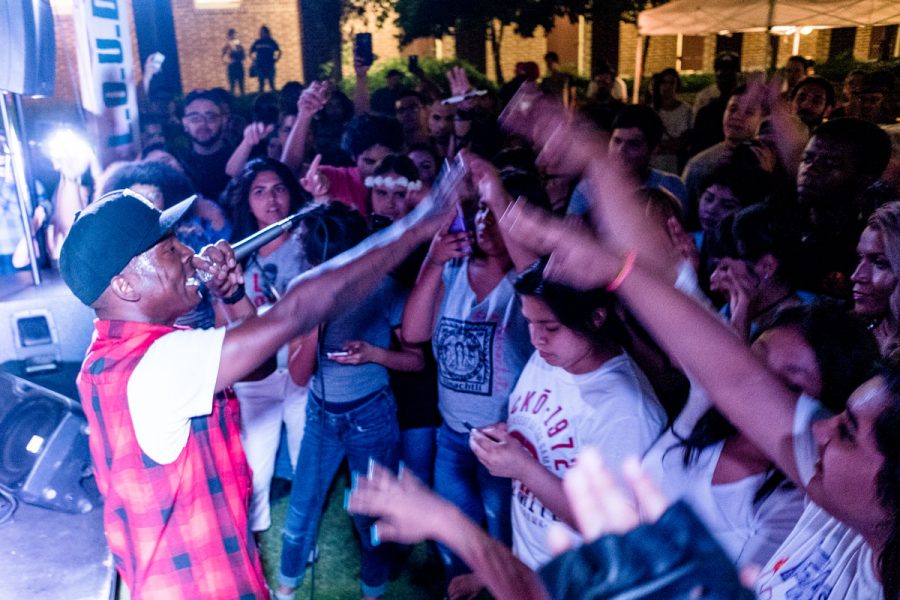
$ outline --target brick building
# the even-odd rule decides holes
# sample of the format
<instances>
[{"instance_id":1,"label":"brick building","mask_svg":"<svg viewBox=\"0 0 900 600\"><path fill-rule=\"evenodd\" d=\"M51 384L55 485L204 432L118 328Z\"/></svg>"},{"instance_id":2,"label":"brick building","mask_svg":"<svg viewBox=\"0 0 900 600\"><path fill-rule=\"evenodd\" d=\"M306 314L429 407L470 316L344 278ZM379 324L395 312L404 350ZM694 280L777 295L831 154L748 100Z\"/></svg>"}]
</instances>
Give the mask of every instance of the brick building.
<instances>
[{"instance_id":1,"label":"brick building","mask_svg":"<svg viewBox=\"0 0 900 600\"><path fill-rule=\"evenodd\" d=\"M300 15L297 0L166 0L171 6L182 90L226 86L228 78L220 57L227 29L234 27L246 48L254 41L261 25L267 25L284 52L277 68L277 86L291 79L302 80ZM712 61L717 50L732 49L740 52L743 70L760 70L766 67L767 34L759 32L719 36L661 36L650 38L645 61L645 73L651 73L670 66L686 72L712 71ZM575 23L561 18L549 34L539 29L533 38L522 38L506 27L502 35L501 66L506 77L511 77L515 62L533 60L543 67L542 56L549 51L557 51L566 70L585 76L591 73L591 23L580 17ZM870 60L885 54L898 56L897 26L810 31L805 35L784 36L779 39L778 63L782 65L788 56L797 53L822 61L849 51L858 60ZM456 56L453 36L418 40L403 49L398 48L398 31L392 19L379 23L372 12L346 20L343 26L345 73L350 73L350 42L354 33L368 31L373 33L373 49L379 62L412 54L446 59ZM57 96L63 99L73 99L73 78L67 70L74 69L73 28L69 0L53 0L56 21L57 53ZM629 78L634 73L637 44L636 26L624 23L620 25L619 72ZM496 79L490 42L486 40L487 76ZM146 43L140 47L134 35L135 57L148 54ZM247 79L247 91L255 91L255 81ZM133 0L118 0L119 5L131 5ZM140 65L135 65L136 73L140 74Z\"/></svg>"}]
</instances>

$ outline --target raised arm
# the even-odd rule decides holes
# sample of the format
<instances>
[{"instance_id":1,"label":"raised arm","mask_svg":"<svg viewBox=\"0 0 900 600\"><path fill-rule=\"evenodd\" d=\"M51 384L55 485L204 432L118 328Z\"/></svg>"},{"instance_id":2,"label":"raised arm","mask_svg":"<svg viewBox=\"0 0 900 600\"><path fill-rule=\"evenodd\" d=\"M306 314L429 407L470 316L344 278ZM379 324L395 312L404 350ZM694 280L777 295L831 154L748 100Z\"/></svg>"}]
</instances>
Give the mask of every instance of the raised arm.
<instances>
[{"instance_id":1,"label":"raised arm","mask_svg":"<svg viewBox=\"0 0 900 600\"><path fill-rule=\"evenodd\" d=\"M691 374L728 419L771 458L792 480L801 485L793 455L792 430L796 397L729 328L716 317L646 268L639 257L630 269L621 256L600 243L592 235L569 228L565 223L525 206L520 202L509 210L501 223L512 235L538 252L552 254L545 273L547 277L583 289L600 287L615 281L618 285L615 290L668 354Z\"/></svg>"},{"instance_id":2,"label":"raised arm","mask_svg":"<svg viewBox=\"0 0 900 600\"><path fill-rule=\"evenodd\" d=\"M434 237L417 279L404 308L401 331L401 339L408 344L420 344L431 339L437 316L445 293L442 275L445 264L452 259L462 257L468 254L471 242L470 236L467 232L457 233L448 233L446 222Z\"/></svg>"},{"instance_id":3,"label":"raised arm","mask_svg":"<svg viewBox=\"0 0 900 600\"><path fill-rule=\"evenodd\" d=\"M228 330L224 340L216 386L221 389L242 378L289 340L310 331L318 324L331 318L347 307L361 301L379 285L384 277L414 249L431 237L453 208L447 190L459 185L460 176L448 176L414 211L387 229L374 235L356 247L303 274L294 281L290 290L263 315L245 322ZM225 297L234 292L238 283L230 280L238 267L232 252L225 245L224 252L218 247L210 247L207 253L215 251L212 268L199 259L195 260L195 268L214 271L214 279L208 286L213 293ZM228 279L228 285L220 284L223 279Z\"/></svg>"},{"instance_id":4,"label":"raised arm","mask_svg":"<svg viewBox=\"0 0 900 600\"><path fill-rule=\"evenodd\" d=\"M281 161L291 169L297 175L303 163L307 149L306 144L312 120L317 112L324 107L327 101L327 84L323 82L313 82L307 89L303 91L297 103L298 111L297 118L288 135L282 152Z\"/></svg>"},{"instance_id":5,"label":"raised arm","mask_svg":"<svg viewBox=\"0 0 900 600\"><path fill-rule=\"evenodd\" d=\"M514 199L506 192L497 169L490 162L466 150L461 150L460 154L471 173L472 179L478 190L479 199L490 207L496 218L499 219ZM501 231L507 251L517 272L523 270L538 258L537 256L508 236L502 229Z\"/></svg>"},{"instance_id":6,"label":"raised arm","mask_svg":"<svg viewBox=\"0 0 900 600\"><path fill-rule=\"evenodd\" d=\"M267 125L261 122L252 122L244 130L242 140L234 151L226 164L225 171L229 177L234 177L242 171L250 156L252 149L269 135L274 129L273 125Z\"/></svg>"},{"instance_id":7,"label":"raised arm","mask_svg":"<svg viewBox=\"0 0 900 600\"><path fill-rule=\"evenodd\" d=\"M356 115L370 112L370 98L368 80L368 72L371 66L366 64L358 57L354 57L354 67L356 78L353 101Z\"/></svg>"}]
</instances>

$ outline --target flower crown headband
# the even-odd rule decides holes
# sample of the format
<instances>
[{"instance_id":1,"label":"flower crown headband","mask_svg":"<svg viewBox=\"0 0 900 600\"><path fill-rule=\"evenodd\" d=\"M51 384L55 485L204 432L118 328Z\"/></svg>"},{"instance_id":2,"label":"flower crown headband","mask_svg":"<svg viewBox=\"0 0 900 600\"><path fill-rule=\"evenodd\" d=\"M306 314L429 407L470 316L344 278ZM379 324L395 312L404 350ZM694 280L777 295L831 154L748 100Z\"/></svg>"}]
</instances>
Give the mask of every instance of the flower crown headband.
<instances>
[{"instance_id":1,"label":"flower crown headband","mask_svg":"<svg viewBox=\"0 0 900 600\"><path fill-rule=\"evenodd\" d=\"M406 177L402 176L397 177L380 175L378 176L367 176L364 182L366 187L371 188L377 186L383 186L390 189L399 188L404 188L410 191L416 191L422 188L422 181L409 181Z\"/></svg>"}]
</instances>

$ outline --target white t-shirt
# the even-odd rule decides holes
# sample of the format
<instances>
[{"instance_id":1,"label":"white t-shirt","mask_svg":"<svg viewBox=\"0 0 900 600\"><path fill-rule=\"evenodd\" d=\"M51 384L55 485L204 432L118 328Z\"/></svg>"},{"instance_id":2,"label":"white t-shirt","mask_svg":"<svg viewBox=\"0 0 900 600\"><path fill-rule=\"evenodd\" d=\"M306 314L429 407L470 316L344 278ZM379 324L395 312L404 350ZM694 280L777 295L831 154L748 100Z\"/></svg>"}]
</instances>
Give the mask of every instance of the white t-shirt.
<instances>
[{"instance_id":1,"label":"white t-shirt","mask_svg":"<svg viewBox=\"0 0 900 600\"><path fill-rule=\"evenodd\" d=\"M666 497L687 502L738 567L765 564L793 529L804 509L804 494L801 489L783 484L758 503L754 503L754 497L767 478L764 472L732 482L712 485L712 478L725 442L720 442L704 448L690 465L685 466L683 459L684 450L672 429L668 429L645 455L643 462L645 469L659 484ZM691 427L685 428L678 422L678 434L683 436L690 433Z\"/></svg>"},{"instance_id":2,"label":"white t-shirt","mask_svg":"<svg viewBox=\"0 0 900 600\"><path fill-rule=\"evenodd\" d=\"M144 453L159 464L168 464L174 462L186 445L190 431L190 418L207 415L212 412L212 405L226 328L205 329L177 330L158 338L150 347L134 369L127 384L128 402L137 440Z\"/></svg>"},{"instance_id":3,"label":"white t-shirt","mask_svg":"<svg viewBox=\"0 0 900 600\"><path fill-rule=\"evenodd\" d=\"M883 589L876 576L873 563L873 551L860 534L830 515L812 502L808 503L797 525L760 574L756 583L757 597L763 600L878 600L883 598ZM812 475L816 458L815 445L811 428L812 421L821 415L822 409L812 398L802 397L795 412L794 433L795 460L803 482L808 482Z\"/></svg>"},{"instance_id":4,"label":"white t-shirt","mask_svg":"<svg viewBox=\"0 0 900 600\"><path fill-rule=\"evenodd\" d=\"M608 466L616 469L627 456L642 456L665 426L666 416L647 379L628 355L622 354L609 360L596 370L585 374L573 375L558 367L551 366L535 352L526 365L509 399L508 428L534 457L546 468L560 478L574 465L576 456L587 446L597 447ZM519 481L514 481L512 505L513 551L529 568L536 569L551 559L546 539L547 526L558 519Z\"/></svg>"}]
</instances>

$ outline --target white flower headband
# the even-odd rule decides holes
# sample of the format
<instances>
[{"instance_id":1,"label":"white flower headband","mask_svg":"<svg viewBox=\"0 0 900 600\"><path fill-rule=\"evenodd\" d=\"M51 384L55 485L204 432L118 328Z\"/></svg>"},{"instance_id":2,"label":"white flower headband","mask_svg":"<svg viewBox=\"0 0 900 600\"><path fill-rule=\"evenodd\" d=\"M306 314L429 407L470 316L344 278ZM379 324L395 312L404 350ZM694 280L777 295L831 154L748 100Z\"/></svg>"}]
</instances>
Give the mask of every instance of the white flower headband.
<instances>
[{"instance_id":1,"label":"white flower headband","mask_svg":"<svg viewBox=\"0 0 900 600\"><path fill-rule=\"evenodd\" d=\"M410 191L419 191L422 187L422 181L410 181L404 176L395 177L391 176L380 176L367 176L364 182L366 187L371 188L377 186L383 186L390 189L399 188L404 188Z\"/></svg>"}]
</instances>

